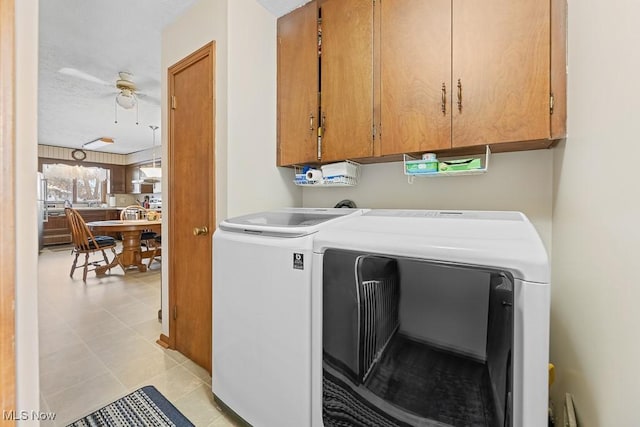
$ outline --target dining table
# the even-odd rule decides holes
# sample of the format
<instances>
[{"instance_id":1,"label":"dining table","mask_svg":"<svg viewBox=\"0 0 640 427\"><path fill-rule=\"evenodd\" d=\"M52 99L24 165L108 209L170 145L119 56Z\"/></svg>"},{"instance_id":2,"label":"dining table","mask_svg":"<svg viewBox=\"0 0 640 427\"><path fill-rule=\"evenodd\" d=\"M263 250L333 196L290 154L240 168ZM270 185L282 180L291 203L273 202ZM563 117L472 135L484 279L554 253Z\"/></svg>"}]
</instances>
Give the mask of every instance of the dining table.
<instances>
[{"instance_id":1,"label":"dining table","mask_svg":"<svg viewBox=\"0 0 640 427\"><path fill-rule=\"evenodd\" d=\"M96 274L103 274L108 270L118 265L118 259L125 269L136 267L141 272L146 272L147 266L141 261L146 257L151 256L152 251L147 250L143 252L141 249L141 235L143 231L152 231L157 233L161 233L161 220L154 220L141 219L139 220L111 220L87 222L87 225L94 234L101 233L111 234L109 235L120 233L122 237L122 250L109 264L102 266L96 268ZM160 255L160 250L158 249L156 256Z\"/></svg>"}]
</instances>

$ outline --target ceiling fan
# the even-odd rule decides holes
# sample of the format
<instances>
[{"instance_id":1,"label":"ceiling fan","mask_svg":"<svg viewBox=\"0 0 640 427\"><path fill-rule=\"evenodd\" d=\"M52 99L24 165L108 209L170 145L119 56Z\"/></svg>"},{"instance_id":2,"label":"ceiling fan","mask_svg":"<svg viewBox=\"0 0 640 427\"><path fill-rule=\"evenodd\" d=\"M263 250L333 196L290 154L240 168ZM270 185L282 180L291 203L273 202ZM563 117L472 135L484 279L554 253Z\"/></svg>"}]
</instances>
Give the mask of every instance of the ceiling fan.
<instances>
[{"instance_id":1,"label":"ceiling fan","mask_svg":"<svg viewBox=\"0 0 640 427\"><path fill-rule=\"evenodd\" d=\"M127 110L136 108L136 116L138 111L138 97L155 104L159 106L159 100L151 96L140 93L133 79L133 74L127 71L122 71L118 72L119 78L115 81L115 86L119 91L115 97L115 123L117 123L117 106ZM113 84L78 69L65 67L58 70L59 73L106 86L113 86ZM136 118L136 124L138 124L137 116Z\"/></svg>"}]
</instances>

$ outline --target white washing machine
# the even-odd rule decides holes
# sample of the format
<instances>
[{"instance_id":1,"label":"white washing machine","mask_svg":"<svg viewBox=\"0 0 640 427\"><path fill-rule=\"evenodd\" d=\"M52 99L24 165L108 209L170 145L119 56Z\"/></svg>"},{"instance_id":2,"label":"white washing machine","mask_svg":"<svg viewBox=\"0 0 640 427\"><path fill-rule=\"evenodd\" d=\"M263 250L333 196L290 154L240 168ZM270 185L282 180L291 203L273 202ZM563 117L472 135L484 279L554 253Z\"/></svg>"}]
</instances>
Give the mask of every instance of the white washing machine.
<instances>
[{"instance_id":1,"label":"white washing machine","mask_svg":"<svg viewBox=\"0 0 640 427\"><path fill-rule=\"evenodd\" d=\"M524 214L513 212L372 210L357 218L350 218L322 229L314 239L312 303L312 426L445 426L460 425L538 427L547 424L550 275L547 254L535 229ZM272 423L259 425L289 425Z\"/></svg>"},{"instance_id":2,"label":"white washing machine","mask_svg":"<svg viewBox=\"0 0 640 427\"><path fill-rule=\"evenodd\" d=\"M216 402L253 426L302 427L311 424L311 294L312 254L313 240L318 231L327 226L362 214L363 210L351 209L292 209L264 212L228 219L220 224L213 237L213 363L212 386Z\"/></svg>"}]
</instances>

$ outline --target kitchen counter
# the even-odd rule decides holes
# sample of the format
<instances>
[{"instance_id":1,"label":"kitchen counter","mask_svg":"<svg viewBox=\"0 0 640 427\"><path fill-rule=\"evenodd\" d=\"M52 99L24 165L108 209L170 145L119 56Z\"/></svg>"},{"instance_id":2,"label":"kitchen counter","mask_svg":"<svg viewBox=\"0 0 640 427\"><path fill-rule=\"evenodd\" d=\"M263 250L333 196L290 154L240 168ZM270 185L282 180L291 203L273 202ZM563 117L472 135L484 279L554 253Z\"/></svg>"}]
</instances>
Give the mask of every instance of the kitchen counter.
<instances>
[{"instance_id":1,"label":"kitchen counter","mask_svg":"<svg viewBox=\"0 0 640 427\"><path fill-rule=\"evenodd\" d=\"M126 207L76 207L75 209L79 211L103 211L118 210L122 210ZM53 208L49 207L48 210L49 214L54 213L64 213L64 208L62 207L58 208L58 207Z\"/></svg>"},{"instance_id":2,"label":"kitchen counter","mask_svg":"<svg viewBox=\"0 0 640 427\"><path fill-rule=\"evenodd\" d=\"M67 219L64 212L64 208L60 207L48 208L49 219L44 223L43 232L43 245L48 246L48 245L67 244L72 241L71 234ZM79 211L85 222L111 220L119 219L121 208L113 207L88 207L84 206L75 208Z\"/></svg>"}]
</instances>

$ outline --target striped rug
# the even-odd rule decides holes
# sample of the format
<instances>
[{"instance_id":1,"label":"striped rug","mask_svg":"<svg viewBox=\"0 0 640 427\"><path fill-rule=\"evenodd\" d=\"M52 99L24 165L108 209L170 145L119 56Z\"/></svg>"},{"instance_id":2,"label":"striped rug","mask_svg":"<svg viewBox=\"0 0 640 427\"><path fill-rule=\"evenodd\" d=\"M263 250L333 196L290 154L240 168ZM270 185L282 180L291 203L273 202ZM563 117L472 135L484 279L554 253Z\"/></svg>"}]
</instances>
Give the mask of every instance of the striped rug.
<instances>
[{"instance_id":1,"label":"striped rug","mask_svg":"<svg viewBox=\"0 0 640 427\"><path fill-rule=\"evenodd\" d=\"M164 427L168 426L183 427L193 427L195 426L153 386L145 386L131 393L71 424L66 427L118 427L122 426L151 427Z\"/></svg>"}]
</instances>

